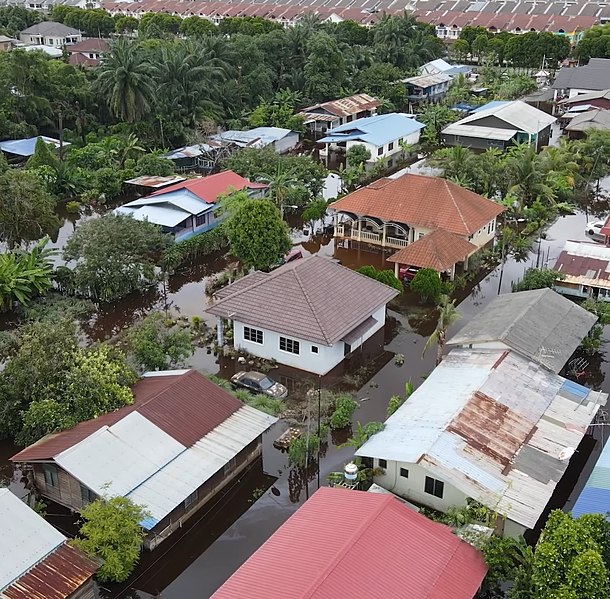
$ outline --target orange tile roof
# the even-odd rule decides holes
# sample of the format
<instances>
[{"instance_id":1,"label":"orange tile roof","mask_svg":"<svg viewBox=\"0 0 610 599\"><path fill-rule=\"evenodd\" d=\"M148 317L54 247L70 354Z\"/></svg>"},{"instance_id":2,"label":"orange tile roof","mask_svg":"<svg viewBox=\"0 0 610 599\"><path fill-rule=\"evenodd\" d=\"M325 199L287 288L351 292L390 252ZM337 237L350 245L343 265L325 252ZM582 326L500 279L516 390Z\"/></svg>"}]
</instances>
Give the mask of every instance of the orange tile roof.
<instances>
[{"instance_id":1,"label":"orange tile roof","mask_svg":"<svg viewBox=\"0 0 610 599\"><path fill-rule=\"evenodd\" d=\"M441 229L438 229L405 247L389 257L386 261L423 268L431 268L439 272L452 268L454 264L465 259L469 255L477 250L476 246L459 236Z\"/></svg>"},{"instance_id":2,"label":"orange tile roof","mask_svg":"<svg viewBox=\"0 0 610 599\"><path fill-rule=\"evenodd\" d=\"M388 221L397 222L432 229L442 229L460 235L472 235L504 211L503 207L496 203L445 179L411 174L406 174L396 179L381 179L342 198L329 206L334 210L352 213L361 216L369 216Z\"/></svg>"}]
</instances>

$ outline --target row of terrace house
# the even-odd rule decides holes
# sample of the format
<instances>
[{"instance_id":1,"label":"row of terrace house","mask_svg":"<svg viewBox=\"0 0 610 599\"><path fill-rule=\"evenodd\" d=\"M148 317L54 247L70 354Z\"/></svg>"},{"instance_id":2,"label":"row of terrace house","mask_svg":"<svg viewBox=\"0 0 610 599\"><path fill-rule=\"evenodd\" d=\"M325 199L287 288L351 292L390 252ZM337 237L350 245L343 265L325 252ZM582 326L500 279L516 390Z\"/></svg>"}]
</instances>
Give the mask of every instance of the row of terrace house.
<instances>
[{"instance_id":1,"label":"row of terrace house","mask_svg":"<svg viewBox=\"0 0 610 599\"><path fill-rule=\"evenodd\" d=\"M473 499L500 515L495 532L516 538L533 529L539 530L551 508L560 506L553 496L598 411L607 402L607 394L593 391L558 374L596 321L595 316L549 289L543 289L499 296L448 342L455 347L400 408L386 421L384 430L375 435L355 453L371 460L380 470L374 482L408 500L442 512L466 505L469 499Z\"/></svg>"},{"instance_id":2,"label":"row of terrace house","mask_svg":"<svg viewBox=\"0 0 610 599\"><path fill-rule=\"evenodd\" d=\"M244 404L193 369L148 373L133 387L134 403L118 410L78 424L72 429L48 435L10 458L13 462L23 464L32 470L36 489L43 497L77 512L100 496L124 496L145 507L148 514L140 524L146 533L143 547L154 549L261 456L261 436L277 419Z\"/></svg>"},{"instance_id":3,"label":"row of terrace house","mask_svg":"<svg viewBox=\"0 0 610 599\"><path fill-rule=\"evenodd\" d=\"M493 242L496 229L496 218L505 210L502 206L454 183L445 179L412 174L406 174L396 178L382 178L336 201L329 207L335 218L335 238L347 243L362 242L381 248L400 251L388 259L394 266L396 276L400 277L401 267L432 268L451 279L468 268L468 258L480 249Z\"/></svg>"}]
</instances>

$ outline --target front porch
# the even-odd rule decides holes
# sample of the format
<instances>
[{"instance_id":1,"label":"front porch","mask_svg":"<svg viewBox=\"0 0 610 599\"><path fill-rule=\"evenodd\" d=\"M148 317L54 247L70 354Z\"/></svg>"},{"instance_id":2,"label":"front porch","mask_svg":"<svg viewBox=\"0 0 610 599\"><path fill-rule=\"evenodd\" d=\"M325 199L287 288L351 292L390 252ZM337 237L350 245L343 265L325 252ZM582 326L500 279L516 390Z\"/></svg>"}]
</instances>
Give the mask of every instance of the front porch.
<instances>
[{"instance_id":1,"label":"front porch","mask_svg":"<svg viewBox=\"0 0 610 599\"><path fill-rule=\"evenodd\" d=\"M407 247L413 240L414 231L407 226L396 223L384 222L377 219L362 217L354 220L339 222L337 216L335 222L334 237L341 239L350 239L361 242L367 243L381 247L386 247L396 249L401 249Z\"/></svg>"}]
</instances>

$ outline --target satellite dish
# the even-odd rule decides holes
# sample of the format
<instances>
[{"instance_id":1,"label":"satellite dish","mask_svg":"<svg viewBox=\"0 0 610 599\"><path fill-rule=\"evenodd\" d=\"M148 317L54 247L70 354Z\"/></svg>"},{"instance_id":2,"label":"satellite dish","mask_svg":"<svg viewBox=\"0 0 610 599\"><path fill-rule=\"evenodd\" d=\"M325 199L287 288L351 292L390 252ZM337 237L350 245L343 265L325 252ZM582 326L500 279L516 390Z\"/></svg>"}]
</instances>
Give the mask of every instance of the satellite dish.
<instances>
[{"instance_id":1,"label":"satellite dish","mask_svg":"<svg viewBox=\"0 0 610 599\"><path fill-rule=\"evenodd\" d=\"M566 461L570 459L574 454L576 451L576 449L572 447L566 447L560 451L558 458L562 461Z\"/></svg>"}]
</instances>

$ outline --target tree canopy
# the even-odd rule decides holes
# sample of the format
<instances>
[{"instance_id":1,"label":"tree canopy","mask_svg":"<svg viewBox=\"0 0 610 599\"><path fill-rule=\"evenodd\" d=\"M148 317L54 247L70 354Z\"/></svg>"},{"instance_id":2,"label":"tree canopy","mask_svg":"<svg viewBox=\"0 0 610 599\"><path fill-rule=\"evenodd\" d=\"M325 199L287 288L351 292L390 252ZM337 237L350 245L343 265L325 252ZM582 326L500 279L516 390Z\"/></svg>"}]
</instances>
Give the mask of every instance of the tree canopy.
<instances>
[{"instance_id":1,"label":"tree canopy","mask_svg":"<svg viewBox=\"0 0 610 599\"><path fill-rule=\"evenodd\" d=\"M122 354L105 346L95 346L85 349L79 346L79 333L74 323L67 319L51 320L45 319L25 326L19 333L17 350L8 361L0 377L0 394L1 432L4 437L10 437L22 444L30 444L49 433L69 428L80 422L117 409L133 401L133 396L129 387L136 381L135 374L126 365Z\"/></svg>"},{"instance_id":2,"label":"tree canopy","mask_svg":"<svg viewBox=\"0 0 610 599\"><path fill-rule=\"evenodd\" d=\"M56 200L46 191L45 186L39 177L29 171L9 169L0 175L0 240L7 244L10 249L25 242L35 241L47 235L53 234L59 228L59 220L55 213Z\"/></svg>"},{"instance_id":3,"label":"tree canopy","mask_svg":"<svg viewBox=\"0 0 610 599\"><path fill-rule=\"evenodd\" d=\"M231 253L241 261L246 268L254 268L260 270L269 270L274 264L278 264L291 247L291 242L287 227L281 218L278 209L267 199L247 201L241 204L234 214L223 223L229 241Z\"/></svg>"},{"instance_id":4,"label":"tree canopy","mask_svg":"<svg viewBox=\"0 0 610 599\"><path fill-rule=\"evenodd\" d=\"M97 301L112 301L157 282L159 277L159 271L155 264L160 264L164 249L168 247L170 240L157 225L144 221L139 221L128 216L108 214L82 223L68 240L64 248L64 257L67 262L75 262L74 268L62 267L57 269L59 284L65 291Z\"/></svg>"},{"instance_id":5,"label":"tree canopy","mask_svg":"<svg viewBox=\"0 0 610 599\"><path fill-rule=\"evenodd\" d=\"M139 523L148 515L146 507L137 505L127 497L117 496L113 497L101 497L83 508L80 515L83 521L78 536L71 543L91 557L99 559L103 562L96 576L102 581L119 582L125 581L138 563L144 532Z\"/></svg>"}]
</instances>

